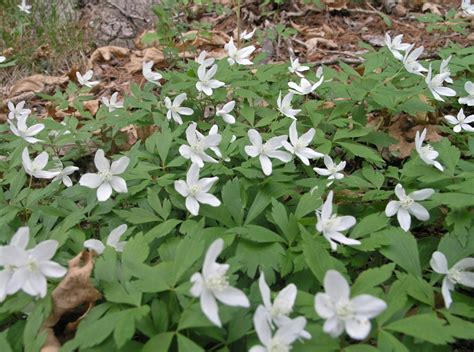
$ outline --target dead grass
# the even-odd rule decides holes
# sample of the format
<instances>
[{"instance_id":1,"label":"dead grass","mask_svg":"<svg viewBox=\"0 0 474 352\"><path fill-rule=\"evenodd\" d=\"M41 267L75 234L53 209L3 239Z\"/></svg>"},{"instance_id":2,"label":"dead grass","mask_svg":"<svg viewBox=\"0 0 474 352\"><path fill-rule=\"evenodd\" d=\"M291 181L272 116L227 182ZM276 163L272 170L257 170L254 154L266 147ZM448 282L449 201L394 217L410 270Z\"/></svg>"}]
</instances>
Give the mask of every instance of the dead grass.
<instances>
[{"instance_id":1,"label":"dead grass","mask_svg":"<svg viewBox=\"0 0 474 352\"><path fill-rule=\"evenodd\" d=\"M58 8L58 1L37 1L32 3L33 7L30 14L23 13L18 8L19 0L2 0L3 4L0 8L0 55L3 51L9 59L16 59L16 65L11 67L2 69L0 73L0 86L6 86L8 83L36 73L51 75L57 75L69 71L71 67L83 65L87 59L86 53L90 52L93 41L89 40L87 29L74 15L74 10L70 7L67 12L64 8Z\"/></svg>"}]
</instances>

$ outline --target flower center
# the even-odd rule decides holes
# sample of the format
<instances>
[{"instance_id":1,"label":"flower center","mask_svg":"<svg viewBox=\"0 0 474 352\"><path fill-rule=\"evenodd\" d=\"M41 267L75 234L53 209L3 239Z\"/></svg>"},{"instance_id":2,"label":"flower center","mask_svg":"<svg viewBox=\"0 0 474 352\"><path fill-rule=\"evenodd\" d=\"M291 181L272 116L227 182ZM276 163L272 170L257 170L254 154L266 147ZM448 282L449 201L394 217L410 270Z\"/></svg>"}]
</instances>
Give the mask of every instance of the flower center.
<instances>
[{"instance_id":1,"label":"flower center","mask_svg":"<svg viewBox=\"0 0 474 352\"><path fill-rule=\"evenodd\" d=\"M290 347L282 343L278 338L274 337L269 343L269 344L267 347L267 351L272 352L288 352L290 351Z\"/></svg>"},{"instance_id":2,"label":"flower center","mask_svg":"<svg viewBox=\"0 0 474 352\"><path fill-rule=\"evenodd\" d=\"M411 197L407 196L404 196L400 201L400 206L401 204L402 208L407 209L414 203L414 201Z\"/></svg>"},{"instance_id":3,"label":"flower center","mask_svg":"<svg viewBox=\"0 0 474 352\"><path fill-rule=\"evenodd\" d=\"M189 188L189 192L191 196L195 196L200 190L200 188L196 185L194 185Z\"/></svg>"},{"instance_id":4,"label":"flower center","mask_svg":"<svg viewBox=\"0 0 474 352\"><path fill-rule=\"evenodd\" d=\"M336 306L336 313L338 317L344 320L349 318L353 315L353 311L348 301L341 301L343 302L339 302Z\"/></svg>"},{"instance_id":5,"label":"flower center","mask_svg":"<svg viewBox=\"0 0 474 352\"><path fill-rule=\"evenodd\" d=\"M274 302L271 311L272 316L276 316L277 317L281 316L285 316L291 313L292 309L292 304L289 302L285 300L279 299L277 298Z\"/></svg>"},{"instance_id":6,"label":"flower center","mask_svg":"<svg viewBox=\"0 0 474 352\"><path fill-rule=\"evenodd\" d=\"M305 147L305 144L301 141L299 139L295 145L295 149L301 149Z\"/></svg>"},{"instance_id":7,"label":"flower center","mask_svg":"<svg viewBox=\"0 0 474 352\"><path fill-rule=\"evenodd\" d=\"M210 290L217 291L221 291L225 289L230 286L229 285L227 276L228 275L216 273L218 274L211 275L206 281L206 285Z\"/></svg>"},{"instance_id":8,"label":"flower center","mask_svg":"<svg viewBox=\"0 0 474 352\"><path fill-rule=\"evenodd\" d=\"M448 279L455 284L459 283L461 279L461 271L457 269L452 269L448 271Z\"/></svg>"},{"instance_id":9,"label":"flower center","mask_svg":"<svg viewBox=\"0 0 474 352\"><path fill-rule=\"evenodd\" d=\"M425 154L425 155L433 151L434 150L432 146L429 144L426 145L421 148L423 154Z\"/></svg>"},{"instance_id":10,"label":"flower center","mask_svg":"<svg viewBox=\"0 0 474 352\"><path fill-rule=\"evenodd\" d=\"M198 142L194 144L191 147L192 150L197 153L202 153L204 149L200 143Z\"/></svg>"},{"instance_id":11,"label":"flower center","mask_svg":"<svg viewBox=\"0 0 474 352\"><path fill-rule=\"evenodd\" d=\"M30 272L34 272L39 271L39 266L37 262L38 261L33 260L29 260L27 264L27 268Z\"/></svg>"},{"instance_id":12,"label":"flower center","mask_svg":"<svg viewBox=\"0 0 474 352\"><path fill-rule=\"evenodd\" d=\"M99 177L101 177L103 181L110 182L112 178L113 175L112 174L110 171L99 171L98 173Z\"/></svg>"},{"instance_id":13,"label":"flower center","mask_svg":"<svg viewBox=\"0 0 474 352\"><path fill-rule=\"evenodd\" d=\"M327 230L331 230L335 227L337 219L336 220L337 216L336 214L332 214L330 218L325 220L324 223L324 228Z\"/></svg>"}]
</instances>

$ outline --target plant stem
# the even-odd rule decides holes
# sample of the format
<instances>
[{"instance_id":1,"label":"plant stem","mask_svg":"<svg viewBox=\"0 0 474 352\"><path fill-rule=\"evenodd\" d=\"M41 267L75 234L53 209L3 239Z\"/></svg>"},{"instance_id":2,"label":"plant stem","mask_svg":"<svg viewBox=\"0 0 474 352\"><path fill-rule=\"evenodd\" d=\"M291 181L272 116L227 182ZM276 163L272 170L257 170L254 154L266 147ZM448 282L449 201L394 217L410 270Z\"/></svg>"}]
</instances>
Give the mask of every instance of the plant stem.
<instances>
[{"instance_id":1,"label":"plant stem","mask_svg":"<svg viewBox=\"0 0 474 352\"><path fill-rule=\"evenodd\" d=\"M241 27L240 18L241 0L237 0L236 16L237 18L237 48L240 49L241 40L240 39Z\"/></svg>"}]
</instances>

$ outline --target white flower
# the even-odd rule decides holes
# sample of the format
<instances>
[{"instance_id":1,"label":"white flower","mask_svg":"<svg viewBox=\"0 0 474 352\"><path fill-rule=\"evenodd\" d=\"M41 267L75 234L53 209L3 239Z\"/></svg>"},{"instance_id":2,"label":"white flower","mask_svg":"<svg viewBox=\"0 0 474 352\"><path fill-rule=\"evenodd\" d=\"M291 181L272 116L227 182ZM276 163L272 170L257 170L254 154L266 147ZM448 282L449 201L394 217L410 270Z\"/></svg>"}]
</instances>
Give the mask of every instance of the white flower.
<instances>
[{"instance_id":1,"label":"white flower","mask_svg":"<svg viewBox=\"0 0 474 352\"><path fill-rule=\"evenodd\" d=\"M444 170L443 166L437 161L435 160L439 154L430 144L423 145L427 132L426 127L421 134L417 130L415 137L415 144L416 150L420 157L426 164L434 166L441 171Z\"/></svg>"},{"instance_id":2,"label":"white flower","mask_svg":"<svg viewBox=\"0 0 474 352\"><path fill-rule=\"evenodd\" d=\"M291 63L289 67L288 68L289 72L294 73L300 77L304 77L303 76L302 72L304 72L310 69L308 66L304 66L299 63L299 59L297 58L293 60L292 56L291 58L290 56L290 61Z\"/></svg>"},{"instance_id":3,"label":"white flower","mask_svg":"<svg viewBox=\"0 0 474 352\"><path fill-rule=\"evenodd\" d=\"M247 30L245 30L241 33L240 34L240 39L243 40L249 40L254 36L256 29L255 27L251 32L247 32Z\"/></svg>"},{"instance_id":4,"label":"white flower","mask_svg":"<svg viewBox=\"0 0 474 352\"><path fill-rule=\"evenodd\" d=\"M403 34L401 34L393 38L393 41L390 36L387 32L385 35L385 43L387 47L396 59L402 61L403 57L400 51L405 51L411 48L411 45L407 43L403 43L402 44Z\"/></svg>"},{"instance_id":5,"label":"white flower","mask_svg":"<svg viewBox=\"0 0 474 352\"><path fill-rule=\"evenodd\" d=\"M55 262L51 261L55 254L58 246L58 242L54 240L48 240L41 242L32 249L26 250L26 246L29 240L29 231L28 227L19 229L16 235L20 232L17 245L11 245L2 247L1 254L1 265L10 267L13 272L9 280L6 288L7 294L17 293L20 289L31 296L45 298L47 291L47 278L58 278L62 277L66 274L67 270Z\"/></svg>"},{"instance_id":6,"label":"white flower","mask_svg":"<svg viewBox=\"0 0 474 352\"><path fill-rule=\"evenodd\" d=\"M291 105L291 102L294 95L294 93L290 91L282 100L281 95L281 90L280 92L277 101L278 110L284 115L294 120L296 120L296 116L300 111L301 113L301 109L293 109Z\"/></svg>"},{"instance_id":7,"label":"white flower","mask_svg":"<svg viewBox=\"0 0 474 352\"><path fill-rule=\"evenodd\" d=\"M218 108L216 112L216 116L221 116L225 122L230 124L234 124L236 120L234 116L229 113L234 109L235 105L235 101L230 101L224 105L220 108Z\"/></svg>"},{"instance_id":8,"label":"white flower","mask_svg":"<svg viewBox=\"0 0 474 352\"><path fill-rule=\"evenodd\" d=\"M262 345L257 345L252 347L248 352L287 352L292 349L292 345L302 334L306 325L306 319L303 317L299 317L295 319L290 319L273 334L271 326L267 319L267 314L263 306L259 306L256 311L253 318L255 330Z\"/></svg>"},{"instance_id":9,"label":"white flower","mask_svg":"<svg viewBox=\"0 0 474 352\"><path fill-rule=\"evenodd\" d=\"M339 180L343 178L344 178L344 174L340 171L343 171L346 165L346 161L342 161L338 164L334 163L332 158L328 155L324 155L324 163L326 167L326 169L322 168L318 168L316 167L312 169L318 174L322 176L328 176L328 180Z\"/></svg>"},{"instance_id":10,"label":"white flower","mask_svg":"<svg viewBox=\"0 0 474 352\"><path fill-rule=\"evenodd\" d=\"M405 67L406 70L410 73L411 73L423 76L422 72L426 72L429 71L425 68L417 61L419 57L423 52L425 47L421 46L413 50L414 45L409 45L411 46L407 49L403 58L403 63Z\"/></svg>"},{"instance_id":11,"label":"white flower","mask_svg":"<svg viewBox=\"0 0 474 352\"><path fill-rule=\"evenodd\" d=\"M87 173L81 176L79 183L81 185L93 189L97 189L97 197L98 201L105 201L110 198L113 189L114 190L119 193L126 193L128 190L125 180L117 175L123 174L128 166L130 161L128 157L124 156L110 164L109 160L106 158L102 149L98 149L94 158L94 163L99 173Z\"/></svg>"},{"instance_id":12,"label":"white flower","mask_svg":"<svg viewBox=\"0 0 474 352\"><path fill-rule=\"evenodd\" d=\"M319 78L323 77L323 67L321 66L319 66L316 71L316 78L321 79ZM329 81L333 80L331 79L332 80L327 80Z\"/></svg>"},{"instance_id":13,"label":"white flower","mask_svg":"<svg viewBox=\"0 0 474 352\"><path fill-rule=\"evenodd\" d=\"M323 327L323 331L333 337L339 337L345 329L347 333L351 338L358 340L363 340L369 335L371 328L370 318L371 319L377 316L387 308L387 304L382 300L369 294L362 294L350 299L350 288L347 281L340 273L334 270L328 270L325 275L324 280L325 293L317 293L315 297L315 309L318 315L326 320Z\"/></svg>"},{"instance_id":14,"label":"white flower","mask_svg":"<svg viewBox=\"0 0 474 352\"><path fill-rule=\"evenodd\" d=\"M91 88L100 83L98 82L100 81L91 81L92 77L94 73L93 70L88 70L83 76L80 72L76 72L76 76L79 83L83 86L85 86Z\"/></svg>"},{"instance_id":15,"label":"white flower","mask_svg":"<svg viewBox=\"0 0 474 352\"><path fill-rule=\"evenodd\" d=\"M272 171L272 163L270 158L275 158L284 162L288 162L292 159L291 154L286 152L278 150L283 146L283 141L287 140L287 135L273 137L268 140L264 145L262 139L262 138L259 132L253 128L248 131L248 135L251 145L245 146L245 152L251 157L258 157L264 174L267 176L271 175Z\"/></svg>"},{"instance_id":16,"label":"white flower","mask_svg":"<svg viewBox=\"0 0 474 352\"><path fill-rule=\"evenodd\" d=\"M405 231L409 231L411 223L411 218L410 214L414 216L421 221L425 221L429 220L429 212L421 205L415 202L427 199L434 193L434 189L424 189L412 192L407 195L402 185L398 183L395 188L395 193L399 200L400 201L390 201L387 205L385 211L386 216L391 217L397 213L397 218L401 228Z\"/></svg>"},{"instance_id":17,"label":"white flower","mask_svg":"<svg viewBox=\"0 0 474 352\"><path fill-rule=\"evenodd\" d=\"M207 53L208 52L204 50L203 52L202 50L197 58L195 58L195 62L196 62L201 66L208 67L214 64L215 59L211 57L206 59Z\"/></svg>"},{"instance_id":18,"label":"white flower","mask_svg":"<svg viewBox=\"0 0 474 352\"><path fill-rule=\"evenodd\" d=\"M288 86L293 89L290 89L290 92L293 92L295 94L302 95L306 95L311 93L323 83L324 79L323 75L319 81L313 84L305 78L301 78L300 83L300 85L294 82L290 82L289 81Z\"/></svg>"},{"instance_id":19,"label":"white flower","mask_svg":"<svg viewBox=\"0 0 474 352\"><path fill-rule=\"evenodd\" d=\"M160 86L160 82L159 82L162 78L161 74L157 72L153 72L152 70L154 63L153 61L149 61L145 62L145 60L142 65L142 73L145 79L150 82Z\"/></svg>"},{"instance_id":20,"label":"white flower","mask_svg":"<svg viewBox=\"0 0 474 352\"><path fill-rule=\"evenodd\" d=\"M445 276L442 282L442 293L446 308L450 307L452 303L452 300L450 291L454 290L456 284L460 284L474 289L474 258L471 257L460 260L450 269L448 269L448 263L446 257L442 252L437 251L432 254L430 262L432 269L436 272Z\"/></svg>"},{"instance_id":21,"label":"white flower","mask_svg":"<svg viewBox=\"0 0 474 352\"><path fill-rule=\"evenodd\" d=\"M225 44L224 48L227 52L228 56L227 62L228 60L229 65L234 65L235 63L243 65L252 65L252 62L247 58L252 54L255 49L253 45L245 47L246 48L238 49L234 44L232 36L229 42Z\"/></svg>"},{"instance_id":22,"label":"white flower","mask_svg":"<svg viewBox=\"0 0 474 352\"><path fill-rule=\"evenodd\" d=\"M20 260L22 254L21 253L25 251L29 241L29 227L20 227L12 237L8 245L4 246L0 246L0 266L4 266L4 269L0 271L0 302L3 302L8 294L13 294L17 292L19 288L14 291L9 288L9 282L16 269L21 265Z\"/></svg>"},{"instance_id":23,"label":"white flower","mask_svg":"<svg viewBox=\"0 0 474 352\"><path fill-rule=\"evenodd\" d=\"M470 132L474 132L474 128L471 126L469 124L474 122L474 115L470 115L466 117L462 108L461 108L456 117L449 115L444 116L445 120L449 123L453 125L454 125L453 130L454 132L458 133L462 131L462 130Z\"/></svg>"},{"instance_id":24,"label":"white flower","mask_svg":"<svg viewBox=\"0 0 474 352\"><path fill-rule=\"evenodd\" d=\"M197 164L193 163L189 169L186 176L186 181L181 180L175 181L174 185L177 192L181 195L186 198L185 203L186 207L191 214L196 216L199 212L199 203L206 204L217 208L221 203L218 198L208 192L213 185L218 181L218 177L215 177L199 179L200 168Z\"/></svg>"},{"instance_id":25,"label":"white flower","mask_svg":"<svg viewBox=\"0 0 474 352\"><path fill-rule=\"evenodd\" d=\"M326 200L322 206L321 210L317 210L316 213L317 219L316 230L322 234L329 242L333 251L337 249L338 243L349 245L361 245L360 241L346 237L340 232L346 230L355 225L356 221L355 217L351 216L337 216L337 214L332 214L333 191L330 191Z\"/></svg>"},{"instance_id":26,"label":"white flower","mask_svg":"<svg viewBox=\"0 0 474 352\"><path fill-rule=\"evenodd\" d=\"M271 294L270 289L265 280L264 274L262 271L259 281L259 287L267 318L269 324L273 327L273 322L279 328L292 323L292 319L289 316L293 309L297 293L297 287L293 284L289 284L279 292L273 302L271 302ZM312 337L308 332L302 329L298 337L308 339Z\"/></svg>"},{"instance_id":27,"label":"white flower","mask_svg":"<svg viewBox=\"0 0 474 352\"><path fill-rule=\"evenodd\" d=\"M26 13L29 14L32 12L30 11L32 7L31 5L27 5L26 2L26 0L22 0L20 5L17 5L18 7L21 11Z\"/></svg>"},{"instance_id":28,"label":"white flower","mask_svg":"<svg viewBox=\"0 0 474 352\"><path fill-rule=\"evenodd\" d=\"M462 0L461 9L462 7L463 13L467 16L474 16L474 4L471 4L471 0Z\"/></svg>"},{"instance_id":29,"label":"white flower","mask_svg":"<svg viewBox=\"0 0 474 352\"><path fill-rule=\"evenodd\" d=\"M126 232L128 228L126 224L122 224L112 230L107 238L106 243L109 246L113 248L118 252L122 252L124 247L126 243L125 241L120 241L122 235ZM89 239L84 242L84 247L95 251L98 255L102 254L105 249L105 245L101 241L94 239Z\"/></svg>"},{"instance_id":30,"label":"white flower","mask_svg":"<svg viewBox=\"0 0 474 352\"><path fill-rule=\"evenodd\" d=\"M217 71L217 64L213 64L207 71L206 66L202 65L198 68L198 81L196 84L196 89L201 92L209 96L213 95L213 89L221 87L225 85L225 83L220 81L213 78Z\"/></svg>"},{"instance_id":31,"label":"white flower","mask_svg":"<svg viewBox=\"0 0 474 352\"><path fill-rule=\"evenodd\" d=\"M6 57L5 56L1 56L0 54L0 63L2 63L6 61Z\"/></svg>"},{"instance_id":32,"label":"white flower","mask_svg":"<svg viewBox=\"0 0 474 352\"><path fill-rule=\"evenodd\" d=\"M65 135L71 134L71 131L67 130L61 131L55 130L51 130L48 132L48 136L56 138L62 135L64 136ZM66 122L64 121L63 120L60 124L64 126L67 126Z\"/></svg>"},{"instance_id":33,"label":"white flower","mask_svg":"<svg viewBox=\"0 0 474 352\"><path fill-rule=\"evenodd\" d=\"M214 124L210 129L208 133L208 136L214 135L218 135L218 125L216 124ZM216 155L217 157L222 158L222 155L218 146L210 146L209 149L213 151ZM203 134L196 130L196 133L198 140L201 140L205 138L205 137Z\"/></svg>"},{"instance_id":34,"label":"white flower","mask_svg":"<svg viewBox=\"0 0 474 352\"><path fill-rule=\"evenodd\" d=\"M297 156L305 165L309 165L309 159L313 159L320 158L324 156L322 153L317 152L307 146L312 142L315 133L315 129L313 128L310 129L300 137L298 139L298 134L296 126L296 121L293 121L289 129L289 139L291 144L286 140L282 142L283 146L286 150L292 154Z\"/></svg>"},{"instance_id":35,"label":"white flower","mask_svg":"<svg viewBox=\"0 0 474 352\"><path fill-rule=\"evenodd\" d=\"M441 73L436 75L432 78L432 68L430 63L427 77L426 75L425 81L434 98L439 101L445 101L441 96L447 96L451 97L456 95L456 93L453 89L446 87L442 86L444 82L450 77L450 72Z\"/></svg>"},{"instance_id":36,"label":"white flower","mask_svg":"<svg viewBox=\"0 0 474 352\"><path fill-rule=\"evenodd\" d=\"M465 83L464 88L465 90L468 94L468 96L459 98L458 102L461 104L465 104L469 106L474 106L474 83L470 81L469 81Z\"/></svg>"},{"instance_id":37,"label":"white flower","mask_svg":"<svg viewBox=\"0 0 474 352\"><path fill-rule=\"evenodd\" d=\"M217 134L208 135L200 139L196 130L197 124L193 121L186 130L186 138L189 145L180 145L179 152L183 158L190 160L194 163L198 164L199 167L203 167L205 162L217 163L218 161L206 154L206 150L210 148L217 147L221 141L221 135Z\"/></svg>"},{"instance_id":38,"label":"white flower","mask_svg":"<svg viewBox=\"0 0 474 352\"><path fill-rule=\"evenodd\" d=\"M210 246L206 253L203 265L202 274L198 272L193 274L190 281L193 285L190 292L195 297L200 297L200 303L202 311L211 322L220 327L222 326L219 316L216 299L225 304L231 306L250 307L250 302L244 293L238 289L231 286L228 281L227 272L229 268L229 264L222 264L215 262L223 249L224 241L221 239L216 239Z\"/></svg>"},{"instance_id":39,"label":"white flower","mask_svg":"<svg viewBox=\"0 0 474 352\"><path fill-rule=\"evenodd\" d=\"M59 160L59 168L51 170L51 171L56 172L58 172L58 174L52 181L52 182L56 181L60 181L61 182L67 187L71 187L73 184L71 179L69 176L79 169L78 167L74 166L68 166L64 168L62 164Z\"/></svg>"},{"instance_id":40,"label":"white flower","mask_svg":"<svg viewBox=\"0 0 474 352\"><path fill-rule=\"evenodd\" d=\"M446 81L446 82L451 84L453 83L453 79L450 77L451 73L451 72L448 65L449 65L449 63L452 58L452 56L450 56L446 59L442 60L442 61L440 65L440 74L444 74L448 73L448 76L443 80Z\"/></svg>"},{"instance_id":41,"label":"white flower","mask_svg":"<svg viewBox=\"0 0 474 352\"><path fill-rule=\"evenodd\" d=\"M27 117L31 112L31 110L29 109L24 109L25 104L25 100L20 102L15 106L10 100L8 103L9 114L8 112L8 119L12 120L14 119Z\"/></svg>"},{"instance_id":42,"label":"white flower","mask_svg":"<svg viewBox=\"0 0 474 352\"><path fill-rule=\"evenodd\" d=\"M102 101L105 106L107 106L109 112L113 112L114 110L123 108L123 101L117 101L118 92L114 92L111 97L110 100L106 97L102 97Z\"/></svg>"},{"instance_id":43,"label":"white flower","mask_svg":"<svg viewBox=\"0 0 474 352\"><path fill-rule=\"evenodd\" d=\"M28 128L27 123L28 115L17 116L16 125L15 125L13 120L8 120L10 127L11 132L17 136L23 138L27 142L32 144L43 141L33 137L42 131L45 127L45 125L40 123L29 127Z\"/></svg>"},{"instance_id":44,"label":"white flower","mask_svg":"<svg viewBox=\"0 0 474 352\"><path fill-rule=\"evenodd\" d=\"M49 179L56 177L60 173L54 170L48 171L44 170L48 162L49 156L45 150L41 153L32 161L29 156L29 152L27 147L24 147L22 154L22 164L24 169L27 174L36 178Z\"/></svg>"},{"instance_id":45,"label":"white flower","mask_svg":"<svg viewBox=\"0 0 474 352\"><path fill-rule=\"evenodd\" d=\"M181 105L187 98L186 93L182 93L174 98L173 103L169 97L165 97L164 101L165 105L168 110L166 115L168 120L172 119L177 123L181 125L183 123L182 119L180 115L191 116L194 112L192 109L187 107L181 107Z\"/></svg>"}]
</instances>

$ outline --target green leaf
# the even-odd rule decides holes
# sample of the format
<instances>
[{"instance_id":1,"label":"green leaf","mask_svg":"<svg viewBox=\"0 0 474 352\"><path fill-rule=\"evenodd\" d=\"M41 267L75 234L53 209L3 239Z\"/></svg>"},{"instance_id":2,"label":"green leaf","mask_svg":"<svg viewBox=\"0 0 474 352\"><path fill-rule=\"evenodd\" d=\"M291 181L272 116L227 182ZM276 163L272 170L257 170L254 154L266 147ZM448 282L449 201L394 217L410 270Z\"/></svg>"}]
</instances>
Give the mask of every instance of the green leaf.
<instances>
[{"instance_id":1,"label":"green leaf","mask_svg":"<svg viewBox=\"0 0 474 352\"><path fill-rule=\"evenodd\" d=\"M126 221L133 224L140 224L152 222L158 222L162 220L157 216L153 213L143 208L133 208L129 210L113 210L116 214Z\"/></svg>"},{"instance_id":2,"label":"green leaf","mask_svg":"<svg viewBox=\"0 0 474 352\"><path fill-rule=\"evenodd\" d=\"M246 221L245 219L245 224L248 224L259 215L263 212L270 203L271 202L271 198L269 194L263 190L259 190L247 214Z\"/></svg>"},{"instance_id":3,"label":"green leaf","mask_svg":"<svg viewBox=\"0 0 474 352\"><path fill-rule=\"evenodd\" d=\"M409 233L407 233L400 229L392 228L379 233L387 237L390 242L389 246L381 248L381 253L386 257L394 262L399 266L415 276L421 276L421 268L417 243L415 238Z\"/></svg>"},{"instance_id":4,"label":"green leaf","mask_svg":"<svg viewBox=\"0 0 474 352\"><path fill-rule=\"evenodd\" d=\"M104 284L104 295L107 301L116 303L129 304L135 306L140 306L142 297L141 293L137 291L132 287L125 289L120 283L116 282L109 282Z\"/></svg>"},{"instance_id":5,"label":"green leaf","mask_svg":"<svg viewBox=\"0 0 474 352\"><path fill-rule=\"evenodd\" d=\"M303 241L303 250L304 258L307 264L312 272L320 283L323 283L324 276L328 270L333 269L338 271L342 273L346 273L346 268L343 263L342 263L330 255L329 253L319 242L312 238L302 226L300 228L302 233Z\"/></svg>"},{"instance_id":6,"label":"green leaf","mask_svg":"<svg viewBox=\"0 0 474 352\"><path fill-rule=\"evenodd\" d=\"M382 213L378 212L369 215L363 218L359 221L357 223L351 232L351 237L356 239L358 238L365 237L380 230L384 228L388 225L389 219Z\"/></svg>"},{"instance_id":7,"label":"green leaf","mask_svg":"<svg viewBox=\"0 0 474 352\"><path fill-rule=\"evenodd\" d=\"M191 328L202 327L210 327L214 326L212 322L203 314L201 309L200 304L195 304L190 307L186 308L181 315L178 325L178 331Z\"/></svg>"},{"instance_id":8,"label":"green leaf","mask_svg":"<svg viewBox=\"0 0 474 352\"><path fill-rule=\"evenodd\" d=\"M389 279L392 275L393 271L396 265L392 263L391 264L387 264L377 268L372 268L367 270L360 274L354 283L351 289L351 293L354 295L362 294L374 287L379 285Z\"/></svg>"},{"instance_id":9,"label":"green leaf","mask_svg":"<svg viewBox=\"0 0 474 352\"><path fill-rule=\"evenodd\" d=\"M370 345L364 344L355 344L344 348L344 352L377 352L380 351L376 348Z\"/></svg>"},{"instance_id":10,"label":"green leaf","mask_svg":"<svg viewBox=\"0 0 474 352\"><path fill-rule=\"evenodd\" d=\"M205 350L202 348L190 339L183 335L179 334L177 335L178 339L178 350L181 352L200 352Z\"/></svg>"},{"instance_id":11,"label":"green leaf","mask_svg":"<svg viewBox=\"0 0 474 352\"><path fill-rule=\"evenodd\" d=\"M410 352L408 348L407 348L396 338L391 334L390 333L383 330L380 330L378 336L378 347L380 351L389 352Z\"/></svg>"},{"instance_id":12,"label":"green leaf","mask_svg":"<svg viewBox=\"0 0 474 352\"><path fill-rule=\"evenodd\" d=\"M185 237L180 241L176 250L174 265L173 264L174 282L175 284L179 283L183 275L201 256L204 251L204 244L202 240L198 237L191 238L189 237Z\"/></svg>"},{"instance_id":13,"label":"green leaf","mask_svg":"<svg viewBox=\"0 0 474 352\"><path fill-rule=\"evenodd\" d=\"M377 152L373 149L364 145L358 143L348 142L335 142L338 144L342 147L347 151L355 155L356 156L381 164L385 162L384 161L380 156L378 152Z\"/></svg>"},{"instance_id":14,"label":"green leaf","mask_svg":"<svg viewBox=\"0 0 474 352\"><path fill-rule=\"evenodd\" d=\"M313 192L308 192L302 195L299 201L295 211L295 216L298 220L304 217L304 216L314 211L322 205L322 201L321 197L325 187L318 187L319 188L315 188Z\"/></svg>"},{"instance_id":15,"label":"green leaf","mask_svg":"<svg viewBox=\"0 0 474 352\"><path fill-rule=\"evenodd\" d=\"M242 225L243 219L243 207L241 198L240 193L240 184L238 178L234 178L234 179L227 182L222 189L222 200L224 205L227 209L238 226Z\"/></svg>"},{"instance_id":16,"label":"green leaf","mask_svg":"<svg viewBox=\"0 0 474 352\"><path fill-rule=\"evenodd\" d=\"M385 329L405 334L431 343L436 345L440 345L454 342L454 339L445 321L438 318L433 314L419 314L400 320L394 322L386 326Z\"/></svg>"},{"instance_id":17,"label":"green leaf","mask_svg":"<svg viewBox=\"0 0 474 352\"><path fill-rule=\"evenodd\" d=\"M143 348L143 352L168 352L170 349L171 344L175 334L174 332L167 332L156 335L149 340L147 342L144 346Z\"/></svg>"}]
</instances>

